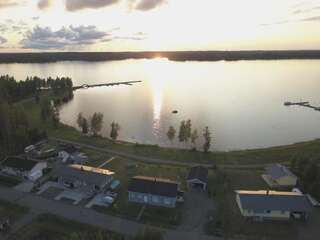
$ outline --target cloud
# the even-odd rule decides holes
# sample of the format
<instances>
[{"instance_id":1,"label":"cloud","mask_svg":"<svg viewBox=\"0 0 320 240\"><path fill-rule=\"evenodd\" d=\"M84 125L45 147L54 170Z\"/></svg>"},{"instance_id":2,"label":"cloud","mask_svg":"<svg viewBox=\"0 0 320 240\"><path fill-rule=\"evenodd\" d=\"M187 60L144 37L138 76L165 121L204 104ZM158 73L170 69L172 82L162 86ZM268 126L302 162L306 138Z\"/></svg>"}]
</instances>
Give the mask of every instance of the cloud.
<instances>
[{"instance_id":1,"label":"cloud","mask_svg":"<svg viewBox=\"0 0 320 240\"><path fill-rule=\"evenodd\" d=\"M147 38L147 34L146 34L142 32L137 32L132 34L126 35L117 35L113 36L113 39L128 40L136 40L134 41L141 40L145 40Z\"/></svg>"},{"instance_id":2,"label":"cloud","mask_svg":"<svg viewBox=\"0 0 320 240\"><path fill-rule=\"evenodd\" d=\"M39 0L38 3L38 8L42 10L46 9L50 7L52 3L52 0Z\"/></svg>"},{"instance_id":3,"label":"cloud","mask_svg":"<svg viewBox=\"0 0 320 240\"><path fill-rule=\"evenodd\" d=\"M0 44L3 44L7 42L7 39L1 36L0 37Z\"/></svg>"},{"instance_id":4,"label":"cloud","mask_svg":"<svg viewBox=\"0 0 320 240\"><path fill-rule=\"evenodd\" d=\"M32 31L28 31L21 42L23 48L34 49L57 49L76 48L80 48L86 45L90 45L95 43L100 42L110 35L109 33L100 31L94 26L84 26L82 25L78 27L68 26L70 27L62 27L60 30L54 31L49 27L42 27L36 26Z\"/></svg>"},{"instance_id":5,"label":"cloud","mask_svg":"<svg viewBox=\"0 0 320 240\"><path fill-rule=\"evenodd\" d=\"M95 9L104 7L112 5L119 2L121 0L65 0L66 9L69 11L76 11L89 8Z\"/></svg>"},{"instance_id":6,"label":"cloud","mask_svg":"<svg viewBox=\"0 0 320 240\"><path fill-rule=\"evenodd\" d=\"M129 0L129 4L130 8L135 10L146 11L151 10L164 4L165 2L166 4L166 0Z\"/></svg>"},{"instance_id":7,"label":"cloud","mask_svg":"<svg viewBox=\"0 0 320 240\"><path fill-rule=\"evenodd\" d=\"M315 17L311 17L300 19L299 21L309 22L312 21L320 21L320 16L313 16Z\"/></svg>"},{"instance_id":8,"label":"cloud","mask_svg":"<svg viewBox=\"0 0 320 240\"><path fill-rule=\"evenodd\" d=\"M302 9L301 7L301 9L297 9L292 12L294 15L301 14L312 13L312 12L320 10L320 6L313 6L315 7L306 8Z\"/></svg>"}]
</instances>

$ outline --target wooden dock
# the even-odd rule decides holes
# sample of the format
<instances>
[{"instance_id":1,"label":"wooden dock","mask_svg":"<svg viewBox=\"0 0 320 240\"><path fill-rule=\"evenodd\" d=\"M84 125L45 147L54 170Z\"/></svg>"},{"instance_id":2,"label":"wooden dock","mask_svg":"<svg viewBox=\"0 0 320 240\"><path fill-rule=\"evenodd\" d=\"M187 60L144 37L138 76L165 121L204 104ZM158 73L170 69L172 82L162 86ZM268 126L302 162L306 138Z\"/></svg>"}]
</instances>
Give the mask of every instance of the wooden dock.
<instances>
[{"instance_id":1,"label":"wooden dock","mask_svg":"<svg viewBox=\"0 0 320 240\"><path fill-rule=\"evenodd\" d=\"M75 91L79 89L85 89L97 87L105 87L114 86L125 85L132 86L133 84L143 82L141 81L126 81L124 82L115 82L109 83L97 84L87 85L89 84L84 84L80 86L75 86L72 88L74 92Z\"/></svg>"},{"instance_id":2,"label":"wooden dock","mask_svg":"<svg viewBox=\"0 0 320 240\"><path fill-rule=\"evenodd\" d=\"M308 102L286 102L285 101L284 106L299 106L303 107L310 108L316 111L320 111L320 107L313 106Z\"/></svg>"}]
</instances>

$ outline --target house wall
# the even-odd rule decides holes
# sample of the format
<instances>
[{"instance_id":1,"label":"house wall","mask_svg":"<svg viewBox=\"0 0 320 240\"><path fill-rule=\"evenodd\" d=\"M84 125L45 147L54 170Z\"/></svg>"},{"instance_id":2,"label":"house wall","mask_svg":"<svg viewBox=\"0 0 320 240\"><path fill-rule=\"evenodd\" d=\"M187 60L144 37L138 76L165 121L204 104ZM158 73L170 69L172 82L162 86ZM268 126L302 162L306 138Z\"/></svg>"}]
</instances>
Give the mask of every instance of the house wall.
<instances>
[{"instance_id":1,"label":"house wall","mask_svg":"<svg viewBox=\"0 0 320 240\"><path fill-rule=\"evenodd\" d=\"M297 182L297 178L292 176L286 176L281 178L280 178L276 180L277 183L282 186L295 186Z\"/></svg>"},{"instance_id":2,"label":"house wall","mask_svg":"<svg viewBox=\"0 0 320 240\"><path fill-rule=\"evenodd\" d=\"M131 202L143 203L146 204L158 206L173 208L176 206L176 198L173 198L155 195L143 193L133 192L129 192L128 200Z\"/></svg>"},{"instance_id":3,"label":"house wall","mask_svg":"<svg viewBox=\"0 0 320 240\"><path fill-rule=\"evenodd\" d=\"M290 219L290 212L288 211L277 211L273 210L269 212L266 211L262 212L256 212L252 210L248 209L244 209L242 215L246 217L258 217L266 219L277 219L282 220L280 219L286 220Z\"/></svg>"}]
</instances>

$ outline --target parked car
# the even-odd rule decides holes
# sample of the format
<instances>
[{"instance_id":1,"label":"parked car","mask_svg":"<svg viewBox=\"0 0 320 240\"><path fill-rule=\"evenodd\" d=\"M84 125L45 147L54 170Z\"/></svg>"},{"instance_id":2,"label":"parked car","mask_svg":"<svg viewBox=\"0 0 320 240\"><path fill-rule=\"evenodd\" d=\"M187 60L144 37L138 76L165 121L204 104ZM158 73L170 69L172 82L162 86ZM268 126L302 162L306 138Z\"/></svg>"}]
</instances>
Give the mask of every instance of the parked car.
<instances>
[{"instance_id":1,"label":"parked car","mask_svg":"<svg viewBox=\"0 0 320 240\"><path fill-rule=\"evenodd\" d=\"M184 203L185 200L184 200L183 196L178 196L177 198L177 202L180 203Z\"/></svg>"},{"instance_id":2,"label":"parked car","mask_svg":"<svg viewBox=\"0 0 320 240\"><path fill-rule=\"evenodd\" d=\"M24 150L25 153L28 153L36 149L37 148L33 145L29 145L31 146L27 146Z\"/></svg>"},{"instance_id":3,"label":"parked car","mask_svg":"<svg viewBox=\"0 0 320 240\"><path fill-rule=\"evenodd\" d=\"M114 198L113 198L109 196L104 196L102 200L104 203L111 204L114 202Z\"/></svg>"},{"instance_id":4,"label":"parked car","mask_svg":"<svg viewBox=\"0 0 320 240\"><path fill-rule=\"evenodd\" d=\"M119 195L116 193L111 191L107 191L106 194L108 196L113 197L111 198L115 198Z\"/></svg>"}]
</instances>

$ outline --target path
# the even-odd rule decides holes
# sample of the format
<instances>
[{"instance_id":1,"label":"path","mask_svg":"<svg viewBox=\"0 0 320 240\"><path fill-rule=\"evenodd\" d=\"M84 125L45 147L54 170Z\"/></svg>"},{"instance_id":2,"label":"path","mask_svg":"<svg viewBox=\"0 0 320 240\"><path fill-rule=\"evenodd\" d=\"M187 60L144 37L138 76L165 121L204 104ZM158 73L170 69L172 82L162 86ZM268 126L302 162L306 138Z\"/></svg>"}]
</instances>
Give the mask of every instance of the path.
<instances>
[{"instance_id":1,"label":"path","mask_svg":"<svg viewBox=\"0 0 320 240\"><path fill-rule=\"evenodd\" d=\"M77 145L81 147L87 148L106 153L113 155L119 156L149 163L164 164L174 165L178 165L188 167L192 167L196 165L200 165L209 168L213 166L213 164L207 164L196 162L185 162L172 160L168 160L156 158L147 157L134 154L117 151L105 148L98 147L88 144L86 144L74 141L71 141L59 138L50 137L49 140L65 143L70 144ZM219 167L226 168L241 168L245 169L250 168L263 168L270 164L246 164L242 165L230 164L218 164Z\"/></svg>"},{"instance_id":2,"label":"path","mask_svg":"<svg viewBox=\"0 0 320 240\"><path fill-rule=\"evenodd\" d=\"M22 193L10 188L0 187L0 199L21 205L29 208L32 213L47 213L56 215L68 219L95 226L104 229L120 233L127 236L133 236L145 228L144 224L104 214L102 214L90 209L81 208L76 206L70 205L63 202L46 199L29 193ZM174 240L178 239L191 240L197 239L202 240L216 240L221 238L202 235L198 232L194 232L160 229L166 231L165 238L167 240ZM21 220L20 224L27 223L32 219L32 215L28 216L25 219Z\"/></svg>"},{"instance_id":3,"label":"path","mask_svg":"<svg viewBox=\"0 0 320 240\"><path fill-rule=\"evenodd\" d=\"M111 157L111 158L105 161L105 162L98 166L98 168L101 168L115 159L115 157Z\"/></svg>"}]
</instances>

